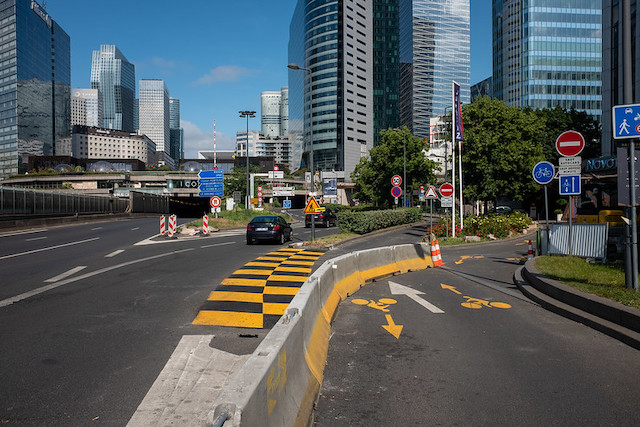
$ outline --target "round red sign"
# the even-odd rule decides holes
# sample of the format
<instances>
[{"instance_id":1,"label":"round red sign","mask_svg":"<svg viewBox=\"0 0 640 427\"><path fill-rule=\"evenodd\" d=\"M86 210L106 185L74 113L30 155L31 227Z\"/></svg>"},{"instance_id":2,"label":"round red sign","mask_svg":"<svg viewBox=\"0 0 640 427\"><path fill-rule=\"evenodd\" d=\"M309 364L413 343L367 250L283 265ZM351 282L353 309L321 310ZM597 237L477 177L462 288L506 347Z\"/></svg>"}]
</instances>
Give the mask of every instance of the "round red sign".
<instances>
[{"instance_id":1,"label":"round red sign","mask_svg":"<svg viewBox=\"0 0 640 427\"><path fill-rule=\"evenodd\" d=\"M395 187L399 187L402 183L402 178L398 175L394 175L391 180L392 185Z\"/></svg>"},{"instance_id":2,"label":"round red sign","mask_svg":"<svg viewBox=\"0 0 640 427\"><path fill-rule=\"evenodd\" d=\"M556 141L556 148L559 154L563 156L570 157L578 155L584 148L585 144L584 138L579 132L573 131L566 131L559 136Z\"/></svg>"},{"instance_id":3,"label":"round red sign","mask_svg":"<svg viewBox=\"0 0 640 427\"><path fill-rule=\"evenodd\" d=\"M440 195L443 197L448 197L452 196L454 192L454 188L452 184L450 183L445 183L440 186L439 191Z\"/></svg>"},{"instance_id":4,"label":"round red sign","mask_svg":"<svg viewBox=\"0 0 640 427\"><path fill-rule=\"evenodd\" d=\"M220 207L221 203L221 201L220 197L216 196L210 198L210 205L215 208Z\"/></svg>"}]
</instances>

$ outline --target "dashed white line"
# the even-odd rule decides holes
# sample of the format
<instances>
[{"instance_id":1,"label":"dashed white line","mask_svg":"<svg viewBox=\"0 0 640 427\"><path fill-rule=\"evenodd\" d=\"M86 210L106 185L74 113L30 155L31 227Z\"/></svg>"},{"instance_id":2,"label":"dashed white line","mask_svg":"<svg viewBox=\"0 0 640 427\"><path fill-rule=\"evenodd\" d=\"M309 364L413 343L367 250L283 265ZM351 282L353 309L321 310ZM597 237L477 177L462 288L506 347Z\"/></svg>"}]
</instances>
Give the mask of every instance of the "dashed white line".
<instances>
[{"instance_id":1,"label":"dashed white line","mask_svg":"<svg viewBox=\"0 0 640 427\"><path fill-rule=\"evenodd\" d=\"M75 245L89 242L101 239L98 237L93 238L79 241L62 244L33 250L28 251L19 253L11 254L0 257L0 260L8 259L25 255L27 255L41 252L60 248Z\"/></svg>"},{"instance_id":2,"label":"dashed white line","mask_svg":"<svg viewBox=\"0 0 640 427\"><path fill-rule=\"evenodd\" d=\"M218 243L214 244L206 245L201 246L201 248L208 248L212 247L228 245L237 243L235 242L226 242L222 243Z\"/></svg>"},{"instance_id":3,"label":"dashed white line","mask_svg":"<svg viewBox=\"0 0 640 427\"><path fill-rule=\"evenodd\" d=\"M71 283L111 271L120 268L142 262L164 257L171 255L194 250L193 248L189 248L148 257L130 261L108 267L88 273L72 278L62 280L40 288L9 298L0 301L0 307L4 307L31 297L45 292L67 284Z\"/></svg>"},{"instance_id":4,"label":"dashed white line","mask_svg":"<svg viewBox=\"0 0 640 427\"><path fill-rule=\"evenodd\" d=\"M96 228L92 228L91 231L101 230L103 227L94 227Z\"/></svg>"},{"instance_id":5,"label":"dashed white line","mask_svg":"<svg viewBox=\"0 0 640 427\"><path fill-rule=\"evenodd\" d=\"M28 242L33 241L47 239L47 237L45 236L41 237L34 238L26 239L24 240Z\"/></svg>"},{"instance_id":6,"label":"dashed white line","mask_svg":"<svg viewBox=\"0 0 640 427\"><path fill-rule=\"evenodd\" d=\"M121 253L125 251L123 250L116 250L111 253L106 255L105 254L105 258L110 258L120 254Z\"/></svg>"},{"instance_id":7,"label":"dashed white line","mask_svg":"<svg viewBox=\"0 0 640 427\"><path fill-rule=\"evenodd\" d=\"M134 227L136 228L132 228L131 231L134 231L140 229L140 227Z\"/></svg>"},{"instance_id":8,"label":"dashed white line","mask_svg":"<svg viewBox=\"0 0 640 427\"><path fill-rule=\"evenodd\" d=\"M50 283L54 283L66 278L86 268L86 266L77 266L68 271L61 274L52 278L45 280L44 282Z\"/></svg>"}]
</instances>

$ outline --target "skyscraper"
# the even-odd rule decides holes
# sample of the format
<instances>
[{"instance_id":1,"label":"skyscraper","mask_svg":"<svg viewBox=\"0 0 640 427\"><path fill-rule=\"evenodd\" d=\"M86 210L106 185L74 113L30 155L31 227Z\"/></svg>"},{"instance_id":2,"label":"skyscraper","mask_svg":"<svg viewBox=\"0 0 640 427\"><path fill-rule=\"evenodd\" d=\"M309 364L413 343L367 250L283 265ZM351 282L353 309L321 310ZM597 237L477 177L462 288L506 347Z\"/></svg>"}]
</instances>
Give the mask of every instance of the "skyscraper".
<instances>
[{"instance_id":1,"label":"skyscraper","mask_svg":"<svg viewBox=\"0 0 640 427\"><path fill-rule=\"evenodd\" d=\"M55 151L56 140L70 133L70 38L65 32L36 1L26 0L0 0L0 25L2 61L0 68L0 177L18 173L20 163L26 163L26 155L52 155Z\"/></svg>"},{"instance_id":2,"label":"skyscraper","mask_svg":"<svg viewBox=\"0 0 640 427\"><path fill-rule=\"evenodd\" d=\"M147 135L156 145L156 150L159 155L159 164L163 163L173 167L173 158L167 159L170 155L170 114L169 91L164 81L155 79L144 79L139 81L139 131L143 134Z\"/></svg>"},{"instance_id":3,"label":"skyscraper","mask_svg":"<svg viewBox=\"0 0 640 427\"><path fill-rule=\"evenodd\" d=\"M288 88L284 87L279 91L266 91L261 93L261 133L265 138L285 137L288 131Z\"/></svg>"},{"instance_id":4,"label":"skyscraper","mask_svg":"<svg viewBox=\"0 0 640 427\"><path fill-rule=\"evenodd\" d=\"M170 111L169 116L170 138L170 155L175 161L183 158L184 149L183 144L183 130L180 125L180 99L169 97L169 109Z\"/></svg>"},{"instance_id":5,"label":"skyscraper","mask_svg":"<svg viewBox=\"0 0 640 427\"><path fill-rule=\"evenodd\" d=\"M71 106L71 125L78 125L96 127L103 127L103 115L102 106L103 108L102 95L98 89L72 89Z\"/></svg>"},{"instance_id":6,"label":"skyscraper","mask_svg":"<svg viewBox=\"0 0 640 427\"><path fill-rule=\"evenodd\" d=\"M99 51L93 51L93 55L91 71L91 88L101 90L103 100L104 128L132 131L134 130L133 117L135 90L135 68L115 45L101 45Z\"/></svg>"},{"instance_id":7,"label":"skyscraper","mask_svg":"<svg viewBox=\"0 0 640 427\"><path fill-rule=\"evenodd\" d=\"M470 59L470 13L469 0L400 0L399 21L400 40L399 45L399 116L400 125L406 125L417 137L428 138L430 134L430 117L445 115L445 109L452 106L452 81L456 81L461 87L461 102L469 103Z\"/></svg>"},{"instance_id":8,"label":"skyscraper","mask_svg":"<svg viewBox=\"0 0 640 427\"><path fill-rule=\"evenodd\" d=\"M305 146L303 167L309 167L309 156L313 142L314 165L317 170L329 170L344 171L345 180L350 180L350 174L360 160L373 146L373 6L370 0L298 0L290 26L289 51L289 62L307 70L289 70L289 129L291 133L303 136Z\"/></svg>"},{"instance_id":9,"label":"skyscraper","mask_svg":"<svg viewBox=\"0 0 640 427\"><path fill-rule=\"evenodd\" d=\"M538 108L553 108L557 106L567 109L573 108L584 111L599 121L602 115L601 99L602 79L602 0L493 0L493 86L494 96L511 106Z\"/></svg>"}]
</instances>

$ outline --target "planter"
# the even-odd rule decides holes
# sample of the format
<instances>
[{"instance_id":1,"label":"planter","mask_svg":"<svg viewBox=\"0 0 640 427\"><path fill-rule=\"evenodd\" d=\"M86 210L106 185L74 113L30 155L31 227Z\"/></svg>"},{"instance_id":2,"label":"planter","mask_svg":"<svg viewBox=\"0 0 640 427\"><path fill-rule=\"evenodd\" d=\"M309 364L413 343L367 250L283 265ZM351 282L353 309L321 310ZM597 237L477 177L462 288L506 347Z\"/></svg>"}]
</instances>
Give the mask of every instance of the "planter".
<instances>
[{"instance_id":1,"label":"planter","mask_svg":"<svg viewBox=\"0 0 640 427\"><path fill-rule=\"evenodd\" d=\"M562 218L563 214L561 213L557 214L556 215L556 220L557 222L561 222L562 220Z\"/></svg>"}]
</instances>

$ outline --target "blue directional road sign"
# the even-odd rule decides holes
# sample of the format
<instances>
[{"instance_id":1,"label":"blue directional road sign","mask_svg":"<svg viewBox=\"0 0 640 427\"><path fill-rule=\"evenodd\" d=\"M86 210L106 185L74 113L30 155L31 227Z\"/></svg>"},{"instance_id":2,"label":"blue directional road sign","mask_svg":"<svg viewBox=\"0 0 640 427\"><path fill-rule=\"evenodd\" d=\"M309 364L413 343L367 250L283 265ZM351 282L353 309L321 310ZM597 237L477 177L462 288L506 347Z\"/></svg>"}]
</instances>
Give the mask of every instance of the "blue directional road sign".
<instances>
[{"instance_id":1,"label":"blue directional road sign","mask_svg":"<svg viewBox=\"0 0 640 427\"><path fill-rule=\"evenodd\" d=\"M199 197L224 197L224 174L223 170L208 170L206 171L200 171L198 175L198 183Z\"/></svg>"},{"instance_id":2,"label":"blue directional road sign","mask_svg":"<svg viewBox=\"0 0 640 427\"><path fill-rule=\"evenodd\" d=\"M555 168L553 164L547 161L541 161L535 165L532 172L533 178L538 184L544 185L549 183L553 180L555 173Z\"/></svg>"},{"instance_id":3,"label":"blue directional road sign","mask_svg":"<svg viewBox=\"0 0 640 427\"><path fill-rule=\"evenodd\" d=\"M283 208L288 209L292 208L291 207L291 200L284 200L283 203Z\"/></svg>"},{"instance_id":4,"label":"blue directional road sign","mask_svg":"<svg viewBox=\"0 0 640 427\"><path fill-rule=\"evenodd\" d=\"M631 105L626 105L614 106L612 111L613 117L613 123L614 139L620 139L636 138L640 137L640 104L633 104Z\"/></svg>"},{"instance_id":5,"label":"blue directional road sign","mask_svg":"<svg viewBox=\"0 0 640 427\"><path fill-rule=\"evenodd\" d=\"M581 175L561 175L559 178L559 195L581 195Z\"/></svg>"}]
</instances>

